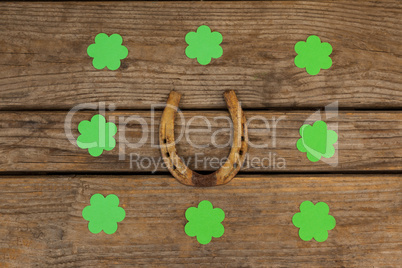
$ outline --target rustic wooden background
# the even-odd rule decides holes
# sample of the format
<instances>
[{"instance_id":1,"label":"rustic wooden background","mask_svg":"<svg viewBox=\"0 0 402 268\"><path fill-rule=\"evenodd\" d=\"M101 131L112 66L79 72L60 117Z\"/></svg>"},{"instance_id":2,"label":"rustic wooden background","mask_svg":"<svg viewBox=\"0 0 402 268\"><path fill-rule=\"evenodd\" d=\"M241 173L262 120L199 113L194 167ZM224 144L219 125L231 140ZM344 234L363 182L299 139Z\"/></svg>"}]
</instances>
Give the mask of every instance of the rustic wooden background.
<instances>
[{"instance_id":1,"label":"rustic wooden background","mask_svg":"<svg viewBox=\"0 0 402 268\"><path fill-rule=\"evenodd\" d=\"M400 265L402 250L402 3L396 1L364 1L302 2L298 1L240 2L0 2L0 267L133 267L137 266L296 267L396 267ZM152 117L150 110L152 104L165 102L171 89L184 93L181 103L185 118L202 114L213 121L211 133L192 133L190 138L200 144L210 144L212 131L230 126L226 120L214 122L213 116L229 116L222 96L223 90L235 90L248 117L282 118L276 128L276 146L268 150L286 161L286 169L274 169L267 167L243 168L240 175L224 187L194 188L181 185L162 167L145 169L130 166L130 159L118 160L118 154L123 145L119 142L114 150L94 158L68 141L64 131L64 121L69 110L77 104L102 102L115 105L116 111L107 111L107 116L141 115L148 124L147 134L157 138L160 110ZM336 100L339 106L339 115L326 121L338 124L338 166L331 166L322 162L312 163L295 148L299 128L312 113ZM184 210L206 198L226 212L225 234L207 245L201 245L184 233ZM325 243L303 242L290 219L304 200L327 202L338 223ZM80 213L94 193L118 195L127 215L114 235L90 233ZM294 44L313 33L333 46L333 66L314 77L294 66ZM95 70L85 50L99 32L121 34L130 53L117 71ZM204 67L185 56L184 34L204 24L223 34L223 56ZM230 148L193 148L184 139L177 147L180 154L195 168L194 155L198 153L221 158L228 154ZM261 120L250 123L250 140L255 143L272 143L272 133ZM157 161L160 151L149 140L139 149L126 148L126 154L136 153ZM126 139L130 142L138 141L142 134L139 123L133 121L126 125ZM73 134L77 137L77 123L88 119L97 111L81 111L72 118ZM267 149L249 148L250 158L266 156ZM219 145L229 141L229 132L216 136ZM195 120L194 125L203 128L203 120ZM200 166L198 170L208 172L212 168ZM178 119L176 130L183 126Z\"/></svg>"}]
</instances>

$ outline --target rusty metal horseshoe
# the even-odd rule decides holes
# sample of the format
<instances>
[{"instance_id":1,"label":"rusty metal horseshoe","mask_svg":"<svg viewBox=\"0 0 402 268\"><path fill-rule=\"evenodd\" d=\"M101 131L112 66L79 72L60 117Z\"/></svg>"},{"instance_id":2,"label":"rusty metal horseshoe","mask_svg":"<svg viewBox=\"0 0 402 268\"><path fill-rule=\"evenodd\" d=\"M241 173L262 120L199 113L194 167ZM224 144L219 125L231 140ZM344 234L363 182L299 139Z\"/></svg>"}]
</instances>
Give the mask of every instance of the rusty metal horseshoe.
<instances>
[{"instance_id":1,"label":"rusty metal horseshoe","mask_svg":"<svg viewBox=\"0 0 402 268\"><path fill-rule=\"evenodd\" d=\"M167 101L167 105L164 110L161 119L159 134L159 140L162 156L167 167L170 172L177 180L183 184L191 186L205 187L225 184L232 180L241 168L245 159L248 146L248 136L246 119L242 109L234 91L230 90L224 92L224 96L233 124L234 129L233 140L231 150L226 162L216 171L207 175L203 175L189 169L183 162L177 154L175 145L174 128L174 121L180 100L181 94L175 91L171 91Z\"/></svg>"}]
</instances>

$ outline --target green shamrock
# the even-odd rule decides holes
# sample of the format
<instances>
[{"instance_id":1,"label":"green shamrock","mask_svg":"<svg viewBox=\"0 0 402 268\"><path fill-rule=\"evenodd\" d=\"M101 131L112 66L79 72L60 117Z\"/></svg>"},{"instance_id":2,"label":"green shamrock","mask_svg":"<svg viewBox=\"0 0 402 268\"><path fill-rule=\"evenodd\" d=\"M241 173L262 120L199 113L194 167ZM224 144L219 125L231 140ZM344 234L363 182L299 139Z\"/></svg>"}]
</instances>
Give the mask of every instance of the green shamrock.
<instances>
[{"instance_id":1,"label":"green shamrock","mask_svg":"<svg viewBox=\"0 0 402 268\"><path fill-rule=\"evenodd\" d=\"M335 131L327 129L327 124L323 121L316 121L313 126L306 124L301 127L299 131L301 138L297 142L297 147L300 152L307 152L307 157L311 162L315 162L319 161L323 157L328 158L332 157L335 153L335 149L333 145L337 141L338 137L337 133Z\"/></svg>"},{"instance_id":2,"label":"green shamrock","mask_svg":"<svg viewBox=\"0 0 402 268\"><path fill-rule=\"evenodd\" d=\"M323 202L319 202L315 205L310 201L304 201L300 206L300 213L295 214L292 219L293 225L299 228L299 237L305 241L309 241L313 238L318 242L323 242L327 240L328 236L328 230L334 229L336 222L334 217L329 214L329 208L327 204Z\"/></svg>"},{"instance_id":3,"label":"green shamrock","mask_svg":"<svg viewBox=\"0 0 402 268\"><path fill-rule=\"evenodd\" d=\"M91 121L85 120L81 121L78 126L78 130L81 134L77 140L77 145L82 149L88 149L89 154L95 157L100 156L103 152L103 150L110 151L115 147L116 143L115 139L113 137L117 132L117 128L115 124L111 122L107 123L105 118L101 115L97 114L92 117Z\"/></svg>"},{"instance_id":4,"label":"green shamrock","mask_svg":"<svg viewBox=\"0 0 402 268\"><path fill-rule=\"evenodd\" d=\"M212 237L218 238L222 236L224 232L224 226L220 223L225 219L225 214L223 210L219 208L213 208L212 204L209 201L205 200L199 203L198 208L194 207L191 207L186 210L185 215L186 218L189 222L185 226L185 232L188 236L192 237L197 236L197 241L201 244L207 244L211 241Z\"/></svg>"},{"instance_id":5,"label":"green shamrock","mask_svg":"<svg viewBox=\"0 0 402 268\"><path fill-rule=\"evenodd\" d=\"M89 201L91 205L84 208L82 212L83 218L87 221L89 221L88 226L89 231L95 234L99 233L103 230L107 234L112 234L116 232L118 227L117 222L121 222L125 217L126 214L124 209L119 206L119 199L116 195L112 194L105 197L100 194L94 194Z\"/></svg>"},{"instance_id":6,"label":"green shamrock","mask_svg":"<svg viewBox=\"0 0 402 268\"><path fill-rule=\"evenodd\" d=\"M307 73L311 75L317 75L320 71L320 69L326 69L330 68L332 64L332 60L329 56L332 52L332 46L328 43L321 43L320 38L314 35L312 35L307 38L306 42L302 41L296 43L295 47L295 51L298 55L296 56L294 61L296 66L300 68L306 68Z\"/></svg>"},{"instance_id":7,"label":"green shamrock","mask_svg":"<svg viewBox=\"0 0 402 268\"><path fill-rule=\"evenodd\" d=\"M211 29L207 25L203 25L197 28L197 32L189 32L185 37L185 41L189 46L186 48L185 53L190 59L197 58L198 62L202 65L206 65L210 63L212 58L217 58L221 57L223 53L223 49L220 45L222 41L222 35L218 32L211 32Z\"/></svg>"},{"instance_id":8,"label":"green shamrock","mask_svg":"<svg viewBox=\"0 0 402 268\"><path fill-rule=\"evenodd\" d=\"M97 69L102 69L106 67L111 70L115 70L119 68L121 63L120 60L126 58L128 54L128 49L122 45L123 39L119 34L113 34L109 37L104 33L99 33L95 38L95 44L91 44L87 49L87 53L90 57L94 58L92 62L94 67Z\"/></svg>"}]
</instances>

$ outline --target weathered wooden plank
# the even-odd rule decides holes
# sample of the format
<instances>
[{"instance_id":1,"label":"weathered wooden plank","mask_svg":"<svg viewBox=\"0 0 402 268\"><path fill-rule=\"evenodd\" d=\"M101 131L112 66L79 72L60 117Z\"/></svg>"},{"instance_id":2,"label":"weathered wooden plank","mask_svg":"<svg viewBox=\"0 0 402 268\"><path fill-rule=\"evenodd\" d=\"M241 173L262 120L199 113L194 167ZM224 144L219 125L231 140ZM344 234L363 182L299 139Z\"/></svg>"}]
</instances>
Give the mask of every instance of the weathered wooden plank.
<instances>
[{"instance_id":1,"label":"weathered wooden plank","mask_svg":"<svg viewBox=\"0 0 402 268\"><path fill-rule=\"evenodd\" d=\"M395 267L399 266L402 237L402 205L401 201L402 183L401 176L301 176L237 177L227 185L210 188L196 188L183 186L171 177L130 176L108 177L1 177L0 182L0 262L2 267L107 267L119 265L132 267L141 265L181 267L185 266L242 267L290 267L294 266L323 267ZM195 206L202 200L208 200L225 211L226 217L224 221L225 233L221 238L215 238L208 245L201 245L184 233L184 226L187 222L183 214L188 207ZM314 241L304 242L298 236L298 229L291 224L292 216L299 211L299 204L305 200L326 202L337 222L335 229L331 230L327 241L320 243ZM116 194L126 212L126 217L119 225L117 232L111 235L89 233L86 222L81 215L82 209L89 204L90 197L95 193Z\"/></svg>"},{"instance_id":2,"label":"weathered wooden plank","mask_svg":"<svg viewBox=\"0 0 402 268\"><path fill-rule=\"evenodd\" d=\"M161 113L123 111L106 113L107 121L114 120L118 126L117 145L112 151L105 152L99 157L91 157L87 150L81 149L70 143L66 136L64 124L67 112L0 112L0 171L37 171L82 172L86 171L109 172L134 172L167 171L163 164L158 145L158 130ZM312 163L306 158L306 154L298 151L295 144L300 137L299 129L313 113L303 111L281 112L262 111L250 112L245 111L249 127L249 153L242 171L255 172L304 172L329 171L402 171L402 112L395 111L385 112L339 112L338 117L326 118L325 113L321 113L322 119L326 121L331 128L338 127L338 157L332 157L330 163L320 162ZM177 143L178 153L193 170L208 171L216 170L229 154L231 133L229 113L222 111L185 111L182 122L179 115L176 119L175 137L183 136ZM77 128L80 121L89 120L97 112L78 112L72 118L71 126L73 138L77 138L79 134ZM143 120L144 126L133 120L133 115ZM126 158L119 160L119 153ZM331 117L331 112L326 117Z\"/></svg>"},{"instance_id":3,"label":"weathered wooden plank","mask_svg":"<svg viewBox=\"0 0 402 268\"><path fill-rule=\"evenodd\" d=\"M182 108L225 108L222 91L229 89L236 90L244 108L289 107L321 107L333 101L339 101L340 107L361 108L402 107L402 81L401 62L402 27L400 21L402 14L400 1L361 1L357 3L346 1L314 2L285 1L220 3L214 2L143 2L77 3L73 2L53 3L0 3L0 109L67 109L79 103L103 101L114 104L121 109L147 109L151 104L165 101L169 91L173 89L186 94L182 101ZM121 34L130 52L119 71L95 70L86 52L88 45L92 43L96 34L101 32ZM315 76L308 75L305 71L294 66L294 44L304 39L314 33L333 46L333 67ZM204 67L185 56L185 34L204 24L223 34L223 56Z\"/></svg>"}]
</instances>

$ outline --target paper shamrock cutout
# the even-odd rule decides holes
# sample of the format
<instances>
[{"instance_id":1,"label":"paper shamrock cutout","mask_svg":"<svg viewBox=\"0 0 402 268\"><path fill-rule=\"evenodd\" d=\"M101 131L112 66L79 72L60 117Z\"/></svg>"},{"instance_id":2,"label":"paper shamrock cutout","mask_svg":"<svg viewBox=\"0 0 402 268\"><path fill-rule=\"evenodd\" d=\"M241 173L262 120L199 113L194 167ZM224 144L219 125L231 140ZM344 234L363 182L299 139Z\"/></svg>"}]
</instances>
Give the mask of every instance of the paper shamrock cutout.
<instances>
[{"instance_id":1,"label":"paper shamrock cutout","mask_svg":"<svg viewBox=\"0 0 402 268\"><path fill-rule=\"evenodd\" d=\"M211 32L211 29L207 25L203 25L197 28L197 32L189 32L185 37L185 41L189 46L186 48L185 53L190 59L197 58L198 62L202 65L206 65L210 63L212 58L217 58L221 57L223 53L223 49L220 45L222 41L222 35L218 32Z\"/></svg>"},{"instance_id":2,"label":"paper shamrock cutout","mask_svg":"<svg viewBox=\"0 0 402 268\"><path fill-rule=\"evenodd\" d=\"M84 208L82 212L82 215L85 220L89 221L88 226L89 231L95 234L99 233L103 230L107 234L112 234L116 232L118 227L117 222L121 222L125 217L125 210L119 206L119 199L116 195L112 194L105 197L100 194L94 194L89 201L91 205Z\"/></svg>"},{"instance_id":3,"label":"paper shamrock cutout","mask_svg":"<svg viewBox=\"0 0 402 268\"><path fill-rule=\"evenodd\" d=\"M311 75L317 75L320 71L320 69L329 69L332 65L332 61L329 56L332 52L332 47L328 42L321 43L320 38L314 35L312 35L307 38L306 42L302 41L296 43L295 48L295 52L298 54L295 58L294 62L297 67L302 68L306 68L307 73Z\"/></svg>"},{"instance_id":4,"label":"paper shamrock cutout","mask_svg":"<svg viewBox=\"0 0 402 268\"><path fill-rule=\"evenodd\" d=\"M212 237L218 238L222 236L224 232L224 226L220 223L225 219L225 214L223 210L219 208L213 208L212 204L209 201L205 200L199 203L198 208L194 207L191 207L186 210L185 215L186 218L189 222L185 226L185 232L188 236L192 237L197 236L197 241L201 244L207 244L211 241Z\"/></svg>"},{"instance_id":5,"label":"paper shamrock cutout","mask_svg":"<svg viewBox=\"0 0 402 268\"><path fill-rule=\"evenodd\" d=\"M335 153L335 149L333 145L337 141L338 137L337 133L335 131L327 129L327 124L323 121L316 121L313 126L306 124L301 127L299 131L301 138L297 142L297 147L300 152L307 152L307 157L310 161L315 162L320 161L321 157L328 158L332 157Z\"/></svg>"},{"instance_id":6,"label":"paper shamrock cutout","mask_svg":"<svg viewBox=\"0 0 402 268\"><path fill-rule=\"evenodd\" d=\"M90 57L94 58L92 62L94 67L97 69L102 69L106 67L111 70L115 70L119 68L121 64L120 60L126 58L128 54L128 49L122 45L123 39L119 34L113 34L109 37L104 33L99 33L95 38L95 44L91 44L87 49L87 53Z\"/></svg>"},{"instance_id":7,"label":"paper shamrock cutout","mask_svg":"<svg viewBox=\"0 0 402 268\"><path fill-rule=\"evenodd\" d=\"M310 201L304 201L300 206L300 213L295 214L292 219L293 224L298 228L300 228L299 233L300 238L305 241L309 241L313 238L318 242L323 242L327 240L328 236L328 230L334 229L336 222L334 217L329 214L329 208L327 204L323 202L319 202L315 205Z\"/></svg>"},{"instance_id":8,"label":"paper shamrock cutout","mask_svg":"<svg viewBox=\"0 0 402 268\"><path fill-rule=\"evenodd\" d=\"M113 137L117 132L117 128L115 124L111 122L107 123L105 118L101 115L97 114L92 117L91 121L85 120L80 122L78 126L78 130L81 134L77 140L77 145L82 149L88 149L89 154L95 157L100 156L103 152L103 150L110 151L115 147L116 143L115 139Z\"/></svg>"}]
</instances>

